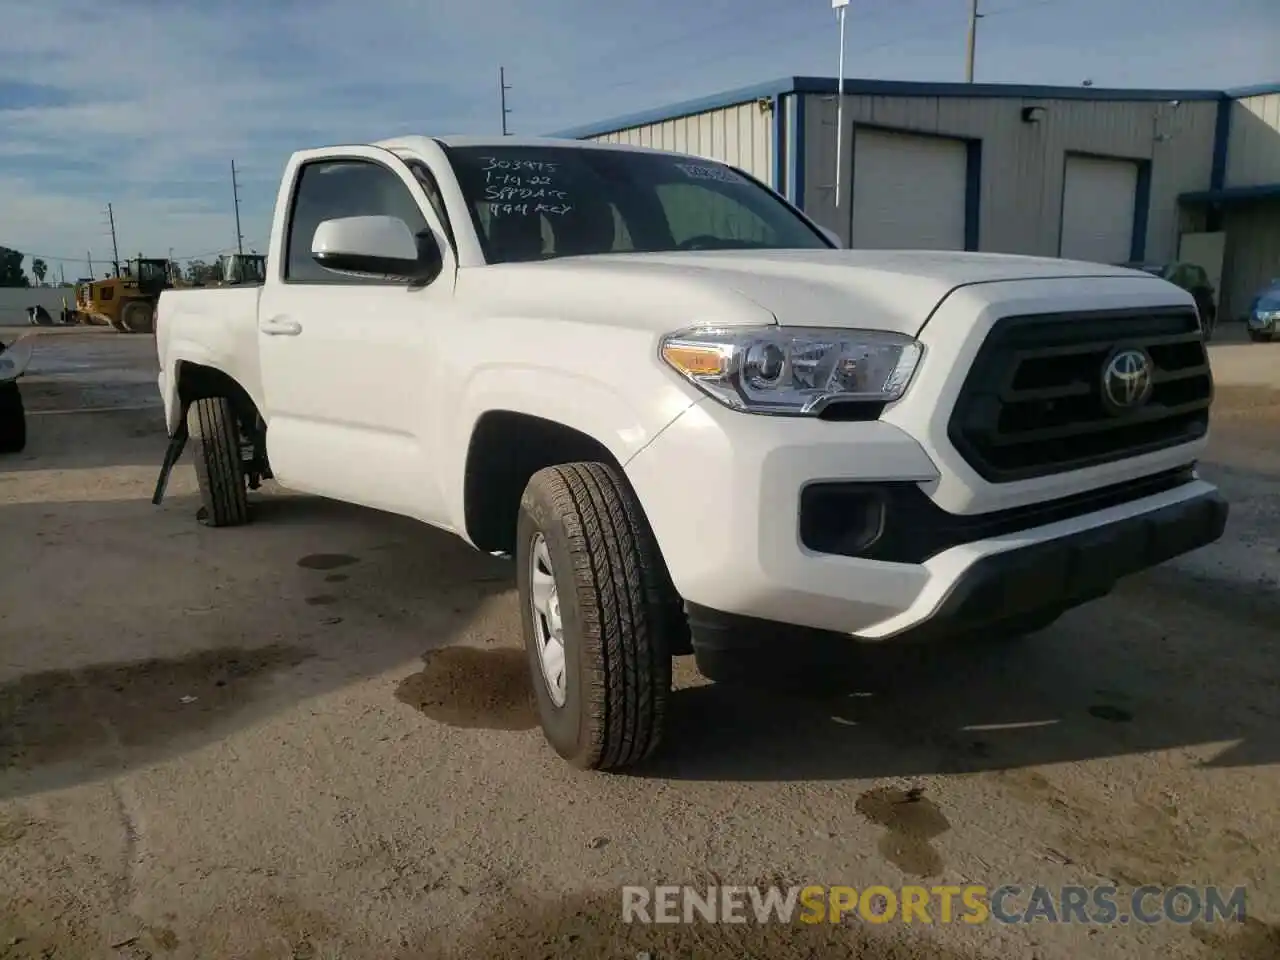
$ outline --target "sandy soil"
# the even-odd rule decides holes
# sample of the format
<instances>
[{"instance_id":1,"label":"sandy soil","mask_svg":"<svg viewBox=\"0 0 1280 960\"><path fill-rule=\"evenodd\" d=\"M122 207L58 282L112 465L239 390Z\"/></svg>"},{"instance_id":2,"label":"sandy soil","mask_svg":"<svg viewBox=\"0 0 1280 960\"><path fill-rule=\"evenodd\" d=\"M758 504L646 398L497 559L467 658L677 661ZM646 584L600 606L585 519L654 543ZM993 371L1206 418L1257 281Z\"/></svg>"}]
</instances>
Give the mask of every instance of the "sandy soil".
<instances>
[{"instance_id":1,"label":"sandy soil","mask_svg":"<svg viewBox=\"0 0 1280 960\"><path fill-rule=\"evenodd\" d=\"M51 332L23 388L31 413L29 450L0 460L0 958L629 958L860 957L864 960L1152 957L1276 960L1280 951L1280 391L1255 381L1280 355L1214 348L1220 389L1211 454L1202 469L1234 502L1224 541L1136 579L1032 639L1007 648L870 649L851 655L841 693L807 696L709 685L681 661L667 749L651 766L623 776L576 774L544 745L529 703L510 567L409 521L273 490L258 497L258 523L225 532L196 524L192 468L181 467L161 508L148 503L163 448L151 339L95 330ZM1248 922L1213 925L639 926L620 922L622 884L714 883L930 884L1248 884Z\"/></svg>"}]
</instances>

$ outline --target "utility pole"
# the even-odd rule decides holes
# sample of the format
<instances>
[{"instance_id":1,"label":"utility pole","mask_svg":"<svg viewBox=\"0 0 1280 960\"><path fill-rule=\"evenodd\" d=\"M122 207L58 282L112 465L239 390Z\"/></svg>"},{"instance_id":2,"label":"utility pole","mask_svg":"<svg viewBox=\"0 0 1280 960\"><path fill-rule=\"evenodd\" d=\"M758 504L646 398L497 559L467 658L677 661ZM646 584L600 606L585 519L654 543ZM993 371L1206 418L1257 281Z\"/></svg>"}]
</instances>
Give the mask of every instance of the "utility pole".
<instances>
[{"instance_id":1,"label":"utility pole","mask_svg":"<svg viewBox=\"0 0 1280 960\"><path fill-rule=\"evenodd\" d=\"M243 255L243 236L241 232L240 212L239 208L238 189L234 160L231 161L231 169L233 192L233 199L235 214L235 218L237 241L237 247L240 254Z\"/></svg>"},{"instance_id":2,"label":"utility pole","mask_svg":"<svg viewBox=\"0 0 1280 960\"><path fill-rule=\"evenodd\" d=\"M60 282L65 285L65 264L61 263L59 264L60 276Z\"/></svg>"},{"instance_id":3,"label":"utility pole","mask_svg":"<svg viewBox=\"0 0 1280 960\"><path fill-rule=\"evenodd\" d=\"M843 132L844 63L845 57L845 19L849 0L832 0L832 9L837 12L839 37L838 78L836 121L835 195L834 204L838 211L841 199L842 150Z\"/></svg>"},{"instance_id":4,"label":"utility pole","mask_svg":"<svg viewBox=\"0 0 1280 960\"><path fill-rule=\"evenodd\" d=\"M109 215L109 221L113 247L113 263L117 277L119 276L120 270L116 232L114 223L113 208L110 202L107 206L107 211Z\"/></svg>"},{"instance_id":5,"label":"utility pole","mask_svg":"<svg viewBox=\"0 0 1280 960\"><path fill-rule=\"evenodd\" d=\"M88 276L91 280L95 278L92 256L91 251L87 251Z\"/></svg>"},{"instance_id":6,"label":"utility pole","mask_svg":"<svg viewBox=\"0 0 1280 960\"><path fill-rule=\"evenodd\" d=\"M977 22L983 15L978 12L978 0L970 0L970 14L967 47L966 83L974 83L975 54L976 44Z\"/></svg>"},{"instance_id":7,"label":"utility pole","mask_svg":"<svg viewBox=\"0 0 1280 960\"><path fill-rule=\"evenodd\" d=\"M506 105L506 92L512 88L505 81L505 68L500 66L499 70L500 88L501 126L502 135L505 136L509 135L507 124L507 117L511 111Z\"/></svg>"}]
</instances>

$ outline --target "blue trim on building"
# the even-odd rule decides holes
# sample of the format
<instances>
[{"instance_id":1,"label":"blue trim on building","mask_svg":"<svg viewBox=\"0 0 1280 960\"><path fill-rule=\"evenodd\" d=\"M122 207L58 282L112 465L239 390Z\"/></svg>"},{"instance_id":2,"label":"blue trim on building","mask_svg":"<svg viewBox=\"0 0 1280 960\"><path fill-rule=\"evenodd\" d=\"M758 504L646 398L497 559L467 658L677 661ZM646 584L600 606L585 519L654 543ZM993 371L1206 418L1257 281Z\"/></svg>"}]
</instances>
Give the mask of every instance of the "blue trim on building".
<instances>
[{"instance_id":1,"label":"blue trim on building","mask_svg":"<svg viewBox=\"0 0 1280 960\"><path fill-rule=\"evenodd\" d=\"M1150 160L1140 160L1138 164L1131 241L1130 262L1142 262L1145 256L1151 196L1152 176L1152 164Z\"/></svg>"},{"instance_id":2,"label":"blue trim on building","mask_svg":"<svg viewBox=\"0 0 1280 960\"><path fill-rule=\"evenodd\" d=\"M1245 97L1280 93L1280 82L1262 84L1226 89L1223 93L1226 97L1234 99Z\"/></svg>"},{"instance_id":3,"label":"blue trim on building","mask_svg":"<svg viewBox=\"0 0 1280 960\"><path fill-rule=\"evenodd\" d=\"M967 142L966 171L965 226L965 250L970 251L981 250L980 241L981 190L982 176L982 139L972 139Z\"/></svg>"},{"instance_id":4,"label":"blue trim on building","mask_svg":"<svg viewBox=\"0 0 1280 960\"><path fill-rule=\"evenodd\" d=\"M788 131L791 174L788 197L794 205L803 210L805 206L806 172L806 101L804 97L792 95L788 99L792 105L792 122Z\"/></svg>"},{"instance_id":5,"label":"blue trim on building","mask_svg":"<svg viewBox=\"0 0 1280 960\"><path fill-rule=\"evenodd\" d=\"M1119 101L1220 100L1225 96L1253 95L1275 91L1272 87L1243 88L1239 91L1203 90L1164 90L1047 86L988 83L931 83L846 78L844 86L847 95L1007 98ZM834 95L838 90L837 78L792 76L776 79L666 106L567 129L551 135L558 138L581 139L719 109L754 100L781 97L791 94L811 94Z\"/></svg>"},{"instance_id":6,"label":"blue trim on building","mask_svg":"<svg viewBox=\"0 0 1280 960\"><path fill-rule=\"evenodd\" d=\"M1211 189L1219 189L1225 185L1225 181L1232 114L1235 100L1225 97L1218 101L1215 126L1210 183Z\"/></svg>"},{"instance_id":7,"label":"blue trim on building","mask_svg":"<svg viewBox=\"0 0 1280 960\"><path fill-rule=\"evenodd\" d=\"M754 100L769 99L792 92L792 83L790 78L771 81L682 102L569 129L552 135L559 138L581 139L719 109Z\"/></svg>"},{"instance_id":8,"label":"blue trim on building","mask_svg":"<svg viewBox=\"0 0 1280 960\"><path fill-rule=\"evenodd\" d=\"M772 119L773 181L771 185L779 194L786 195L787 142L786 138L787 120L785 113L785 99L780 95L773 97L771 113Z\"/></svg>"},{"instance_id":9,"label":"blue trim on building","mask_svg":"<svg viewBox=\"0 0 1280 960\"><path fill-rule=\"evenodd\" d=\"M1219 90L1173 90L1129 89L986 83L893 81L845 78L844 89L847 95L912 96L978 98L1023 98L1040 99L1160 101L1165 100L1217 100L1224 94ZM791 77L792 92L831 95L838 93L838 79L825 77Z\"/></svg>"},{"instance_id":10,"label":"blue trim on building","mask_svg":"<svg viewBox=\"0 0 1280 960\"><path fill-rule=\"evenodd\" d=\"M1185 203L1201 203L1222 204L1263 199L1280 198L1280 182L1234 187L1226 187L1204 191L1187 192L1179 195L1179 201Z\"/></svg>"}]
</instances>

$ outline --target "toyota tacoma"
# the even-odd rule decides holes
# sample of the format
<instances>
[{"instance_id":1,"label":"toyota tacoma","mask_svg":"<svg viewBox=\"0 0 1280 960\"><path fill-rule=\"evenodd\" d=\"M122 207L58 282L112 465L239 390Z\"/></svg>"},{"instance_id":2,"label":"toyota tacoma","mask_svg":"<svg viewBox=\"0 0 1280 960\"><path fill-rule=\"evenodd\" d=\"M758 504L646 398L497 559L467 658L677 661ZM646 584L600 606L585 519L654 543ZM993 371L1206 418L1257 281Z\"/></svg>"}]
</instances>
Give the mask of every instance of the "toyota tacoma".
<instances>
[{"instance_id":1,"label":"toyota tacoma","mask_svg":"<svg viewBox=\"0 0 1280 960\"><path fill-rule=\"evenodd\" d=\"M624 145L541 139L405 137L378 143L300 151L289 160L278 192L263 283L161 293L158 310L159 384L171 439L154 502L186 443L192 445L205 524L230 528L252 519L248 493L268 477L287 488L404 515L453 533L480 550L513 558L527 655L543 730L554 750L576 767L617 770L650 756L663 735L673 656L692 653L708 678L732 677L747 659L745 644L772 644L779 663L798 627L853 643L1035 632L1072 607L1106 594L1118 579L1214 541L1224 530L1228 505L1195 468L1207 440L1213 382L1193 295L1136 269L1055 259L964 252L843 250L825 229L745 171L712 160Z\"/></svg>"}]
</instances>

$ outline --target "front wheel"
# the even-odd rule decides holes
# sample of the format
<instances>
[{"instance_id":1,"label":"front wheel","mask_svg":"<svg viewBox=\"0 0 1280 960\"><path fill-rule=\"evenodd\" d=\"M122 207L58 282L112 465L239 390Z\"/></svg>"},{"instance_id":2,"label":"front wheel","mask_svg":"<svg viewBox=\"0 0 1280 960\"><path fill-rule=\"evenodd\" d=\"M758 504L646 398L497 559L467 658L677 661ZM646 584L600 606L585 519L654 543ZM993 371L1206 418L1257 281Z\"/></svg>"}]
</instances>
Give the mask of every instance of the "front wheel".
<instances>
[{"instance_id":1,"label":"front wheel","mask_svg":"<svg viewBox=\"0 0 1280 960\"><path fill-rule=\"evenodd\" d=\"M684 617L648 524L630 486L614 467L601 463L573 463L542 469L531 478L521 499L516 553L525 645L540 719L546 739L562 758L581 769L620 769L649 757L661 742L671 681L671 651Z\"/></svg>"}]
</instances>

